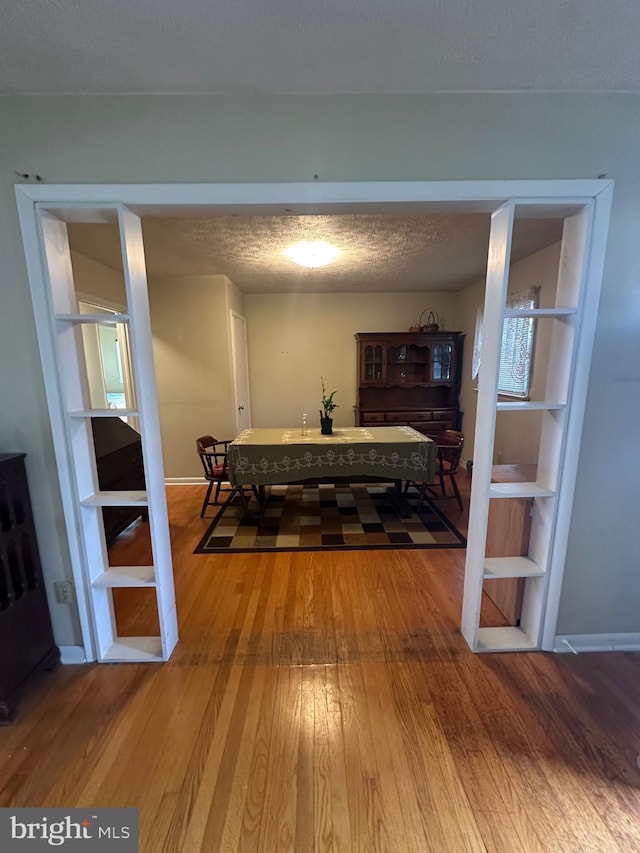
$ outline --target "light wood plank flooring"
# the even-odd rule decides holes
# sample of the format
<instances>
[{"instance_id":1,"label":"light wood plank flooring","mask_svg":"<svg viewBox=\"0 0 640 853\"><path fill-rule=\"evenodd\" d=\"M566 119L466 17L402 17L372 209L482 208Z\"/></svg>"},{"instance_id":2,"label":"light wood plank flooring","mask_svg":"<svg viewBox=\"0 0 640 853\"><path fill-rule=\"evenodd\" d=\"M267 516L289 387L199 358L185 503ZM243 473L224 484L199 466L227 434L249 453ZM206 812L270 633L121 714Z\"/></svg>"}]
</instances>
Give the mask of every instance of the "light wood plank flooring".
<instances>
[{"instance_id":1,"label":"light wood plank flooring","mask_svg":"<svg viewBox=\"0 0 640 853\"><path fill-rule=\"evenodd\" d=\"M458 631L464 560L464 550L271 554L224 557L191 554L207 523L199 518L202 487L173 487L168 489L181 641L168 664L68 666L42 676L21 701L17 722L0 731L0 806L139 806L142 849L145 853L201 851L367 851L462 853L469 851L576 851L640 851L640 655L628 653L571 655L527 654L472 656ZM146 619L149 609L144 590L118 596L118 617L123 627ZM120 538L114 552L124 564L145 551L141 524Z\"/></svg>"}]
</instances>

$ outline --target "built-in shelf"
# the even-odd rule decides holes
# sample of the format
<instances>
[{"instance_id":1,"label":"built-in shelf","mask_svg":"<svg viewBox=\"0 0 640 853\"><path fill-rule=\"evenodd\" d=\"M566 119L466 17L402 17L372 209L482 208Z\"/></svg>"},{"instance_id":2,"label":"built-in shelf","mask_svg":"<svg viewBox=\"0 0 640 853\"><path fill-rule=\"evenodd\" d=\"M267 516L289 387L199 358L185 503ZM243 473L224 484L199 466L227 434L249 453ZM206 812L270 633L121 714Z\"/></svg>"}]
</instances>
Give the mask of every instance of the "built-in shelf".
<instances>
[{"instance_id":1,"label":"built-in shelf","mask_svg":"<svg viewBox=\"0 0 640 853\"><path fill-rule=\"evenodd\" d=\"M503 651L512 651L535 650L537 647L537 641L534 641L522 628L509 626L510 627L490 627L478 628L477 635L477 645L475 650L478 652Z\"/></svg>"},{"instance_id":2,"label":"built-in shelf","mask_svg":"<svg viewBox=\"0 0 640 853\"><path fill-rule=\"evenodd\" d=\"M97 417L116 417L120 418L125 417L139 417L140 415L139 410L127 409L112 409L97 409L79 410L69 411L69 417L74 418L83 419Z\"/></svg>"},{"instance_id":3,"label":"built-in shelf","mask_svg":"<svg viewBox=\"0 0 640 853\"><path fill-rule=\"evenodd\" d=\"M129 661L146 662L163 661L161 637L154 637L116 637L114 642L102 657L102 661L123 662Z\"/></svg>"},{"instance_id":4,"label":"built-in shelf","mask_svg":"<svg viewBox=\"0 0 640 853\"><path fill-rule=\"evenodd\" d=\"M544 571L534 561L527 557L523 556L511 556L507 557L499 557L485 558L484 563L484 579L518 578L537 577L544 575Z\"/></svg>"},{"instance_id":5,"label":"built-in shelf","mask_svg":"<svg viewBox=\"0 0 640 853\"><path fill-rule=\"evenodd\" d=\"M511 299L525 283L518 276L511 253L514 224L521 215L531 215L528 206L512 198L491 214L489 254L482 312L482 351L475 418L476 442L472 490L469 513L461 628L464 637L473 652L521 652L550 647L558 607L578 460L577 455L594 326L593 311L598 288L588 295L582 289L600 276L591 269L591 261L599 264L602 247L596 248L592 229L598 204L604 221L609 213L600 203L586 204L574 212L563 216L560 259L554 275L540 282L540 307L530 307L538 300L528 299L520 308ZM535 368L530 378L539 392L531 399L499 393L505 329L516 322L538 327L546 335L538 335L531 356ZM505 435L509 420L499 412L539 412L522 416L522 435ZM503 451L520 440L524 463L517 464L517 454ZM483 607L490 600L504 619L496 622ZM511 464L492 465L492 454L501 462L505 455Z\"/></svg>"},{"instance_id":6,"label":"built-in shelf","mask_svg":"<svg viewBox=\"0 0 640 853\"><path fill-rule=\"evenodd\" d=\"M93 587L105 587L109 588L122 587L156 587L154 566L119 566L117 567L111 567L106 571L97 577L93 582Z\"/></svg>"},{"instance_id":7,"label":"built-in shelf","mask_svg":"<svg viewBox=\"0 0 640 853\"><path fill-rule=\"evenodd\" d=\"M497 412L504 411L523 411L546 410L561 410L566 408L566 404L559 402L537 401L504 401L497 403L496 408Z\"/></svg>"},{"instance_id":8,"label":"built-in shelf","mask_svg":"<svg viewBox=\"0 0 640 853\"><path fill-rule=\"evenodd\" d=\"M63 322L77 324L95 324L111 326L129 322L129 315L121 313L109 314L98 313L98 314L79 314L59 314L55 315L55 320Z\"/></svg>"},{"instance_id":9,"label":"built-in shelf","mask_svg":"<svg viewBox=\"0 0 640 853\"><path fill-rule=\"evenodd\" d=\"M80 501L81 505L87 507L120 506L135 506L140 505L144 506L148 505L147 491L123 491L100 491L87 497Z\"/></svg>"},{"instance_id":10,"label":"built-in shelf","mask_svg":"<svg viewBox=\"0 0 640 853\"><path fill-rule=\"evenodd\" d=\"M511 483L491 483L489 491L489 498L524 498L531 497L535 498L546 497L554 497L555 491L541 486L534 482L515 482Z\"/></svg>"},{"instance_id":11,"label":"built-in shelf","mask_svg":"<svg viewBox=\"0 0 640 853\"><path fill-rule=\"evenodd\" d=\"M179 640L158 413L147 285L139 260L143 255L141 219L121 203L74 209L73 222L117 221L122 263L122 309L115 311L89 304L87 314L79 309L87 307L78 293L86 292L74 275L67 225L69 211L53 204L52 215L37 210L44 271L38 331L47 353L46 373L56 454L60 468L68 542L78 591L78 607L88 659L111 662L166 661ZM137 401L128 400L125 408L110 408L106 399L90 401L90 368L100 360L100 332L124 330L128 333L123 344ZM146 522L142 528L153 555L140 560L154 565L111 566L108 551L116 536L141 517ZM144 611L136 608L124 633L134 636L119 636L114 604L116 587L129 599L133 588L147 589ZM156 612L154 636L144 636L148 609ZM153 461L146 465L142 447ZM136 429L131 428L131 419L136 419Z\"/></svg>"},{"instance_id":12,"label":"built-in shelf","mask_svg":"<svg viewBox=\"0 0 640 853\"><path fill-rule=\"evenodd\" d=\"M504 313L504 318L519 317L542 318L546 317L553 318L561 318L571 316L577 314L577 308L549 308L527 309L506 309Z\"/></svg>"}]
</instances>

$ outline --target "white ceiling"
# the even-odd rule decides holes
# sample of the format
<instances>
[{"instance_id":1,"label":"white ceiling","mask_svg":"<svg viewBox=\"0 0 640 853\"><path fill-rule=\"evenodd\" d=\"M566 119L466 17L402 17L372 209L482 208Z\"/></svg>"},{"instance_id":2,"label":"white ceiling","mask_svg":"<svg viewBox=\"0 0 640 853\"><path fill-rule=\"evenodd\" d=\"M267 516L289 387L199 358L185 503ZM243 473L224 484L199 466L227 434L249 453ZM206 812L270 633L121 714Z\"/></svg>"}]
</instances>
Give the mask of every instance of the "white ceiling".
<instances>
[{"instance_id":1,"label":"white ceiling","mask_svg":"<svg viewBox=\"0 0 640 853\"><path fill-rule=\"evenodd\" d=\"M148 274L175 276L225 274L244 292L368 292L459 290L485 277L490 219L488 214L437 214L393 215L357 213L345 215L223 216L205 219L191 217L143 218L143 232ZM122 269L118 230L114 224L69 224L71 248L113 269ZM511 258L513 263L560 240L562 219L515 219ZM284 249L303 239L325 239L343 252L340 258L328 267L311 270L298 267L284 255Z\"/></svg>"},{"instance_id":2,"label":"white ceiling","mask_svg":"<svg viewBox=\"0 0 640 853\"><path fill-rule=\"evenodd\" d=\"M0 94L59 93L404 93L482 91L640 91L640 2L633 0L422 0L183 0L0 0Z\"/></svg>"},{"instance_id":3,"label":"white ceiling","mask_svg":"<svg viewBox=\"0 0 640 853\"><path fill-rule=\"evenodd\" d=\"M0 0L0 94L49 93L399 93L454 91L640 91L640 64L636 38L640 30L640 2L628 0L605 4L598 0L467 0L445 3L440 0L322 0L233 0L135 0L29 0ZM152 275L226 274L246 292L460 289L485 276L489 219L486 215L371 215L356 213L342 215L144 219L147 266ZM284 258L281 250L299 239L324 237L345 251L339 262L323 270L303 270ZM73 248L114 268L120 265L117 233L108 226L77 225L71 228ZM560 221L518 220L514 236L514 261L560 238Z\"/></svg>"}]
</instances>

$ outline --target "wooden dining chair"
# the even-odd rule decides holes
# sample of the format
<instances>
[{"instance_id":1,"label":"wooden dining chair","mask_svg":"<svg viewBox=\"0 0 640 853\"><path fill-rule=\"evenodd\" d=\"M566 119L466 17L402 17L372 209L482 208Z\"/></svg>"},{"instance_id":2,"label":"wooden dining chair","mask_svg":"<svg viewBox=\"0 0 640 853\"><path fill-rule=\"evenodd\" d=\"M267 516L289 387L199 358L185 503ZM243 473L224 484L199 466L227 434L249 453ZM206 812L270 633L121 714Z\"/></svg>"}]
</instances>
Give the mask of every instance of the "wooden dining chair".
<instances>
[{"instance_id":1,"label":"wooden dining chair","mask_svg":"<svg viewBox=\"0 0 640 853\"><path fill-rule=\"evenodd\" d=\"M200 514L203 518L207 508L211 505L223 506L232 495L228 495L226 500L219 500L220 492L232 492L236 490L229 485L227 489L223 484L228 484L228 473L227 452L230 440L220 441L209 434L196 439L196 448L202 464L205 478L209 483ZM214 499L210 500L214 485L215 489Z\"/></svg>"},{"instance_id":2,"label":"wooden dining chair","mask_svg":"<svg viewBox=\"0 0 640 853\"><path fill-rule=\"evenodd\" d=\"M437 494L437 486L424 482L407 481L404 488L404 495L412 484L418 489L419 495L417 509L419 513L428 491L430 499L443 499L455 497L460 509L463 510L463 503L456 479L456 475L459 469L461 455L464 444L464 434L456 430L446 430L436 436L431 436L437 445L437 465L435 476L439 486L440 494ZM453 495L447 494L445 477L450 479Z\"/></svg>"}]
</instances>

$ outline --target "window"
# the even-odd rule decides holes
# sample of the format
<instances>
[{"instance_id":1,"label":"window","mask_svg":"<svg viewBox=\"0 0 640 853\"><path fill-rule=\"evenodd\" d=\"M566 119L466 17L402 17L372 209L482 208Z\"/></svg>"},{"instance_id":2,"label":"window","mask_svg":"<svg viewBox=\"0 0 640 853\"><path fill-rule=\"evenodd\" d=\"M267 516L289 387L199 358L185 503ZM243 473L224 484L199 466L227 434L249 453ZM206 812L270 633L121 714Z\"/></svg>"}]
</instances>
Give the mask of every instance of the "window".
<instances>
[{"instance_id":1,"label":"window","mask_svg":"<svg viewBox=\"0 0 640 853\"><path fill-rule=\"evenodd\" d=\"M128 333L126 324L105 325L97 323L83 325L82 332L91 408L100 409L136 409ZM103 315L107 318L117 313L115 309L89 301L85 298L77 300L80 313ZM123 415L120 419L139 431L137 418Z\"/></svg>"},{"instance_id":2,"label":"window","mask_svg":"<svg viewBox=\"0 0 640 853\"><path fill-rule=\"evenodd\" d=\"M536 322L533 317L507 317L504 321L501 350L499 363L498 394L528 398L530 391L533 361L533 354ZM512 294L507 297L507 309L527 311L537 308L539 303L539 287L526 292ZM478 375L481 357L482 341L483 310L481 305L477 312L472 371L474 380Z\"/></svg>"}]
</instances>

